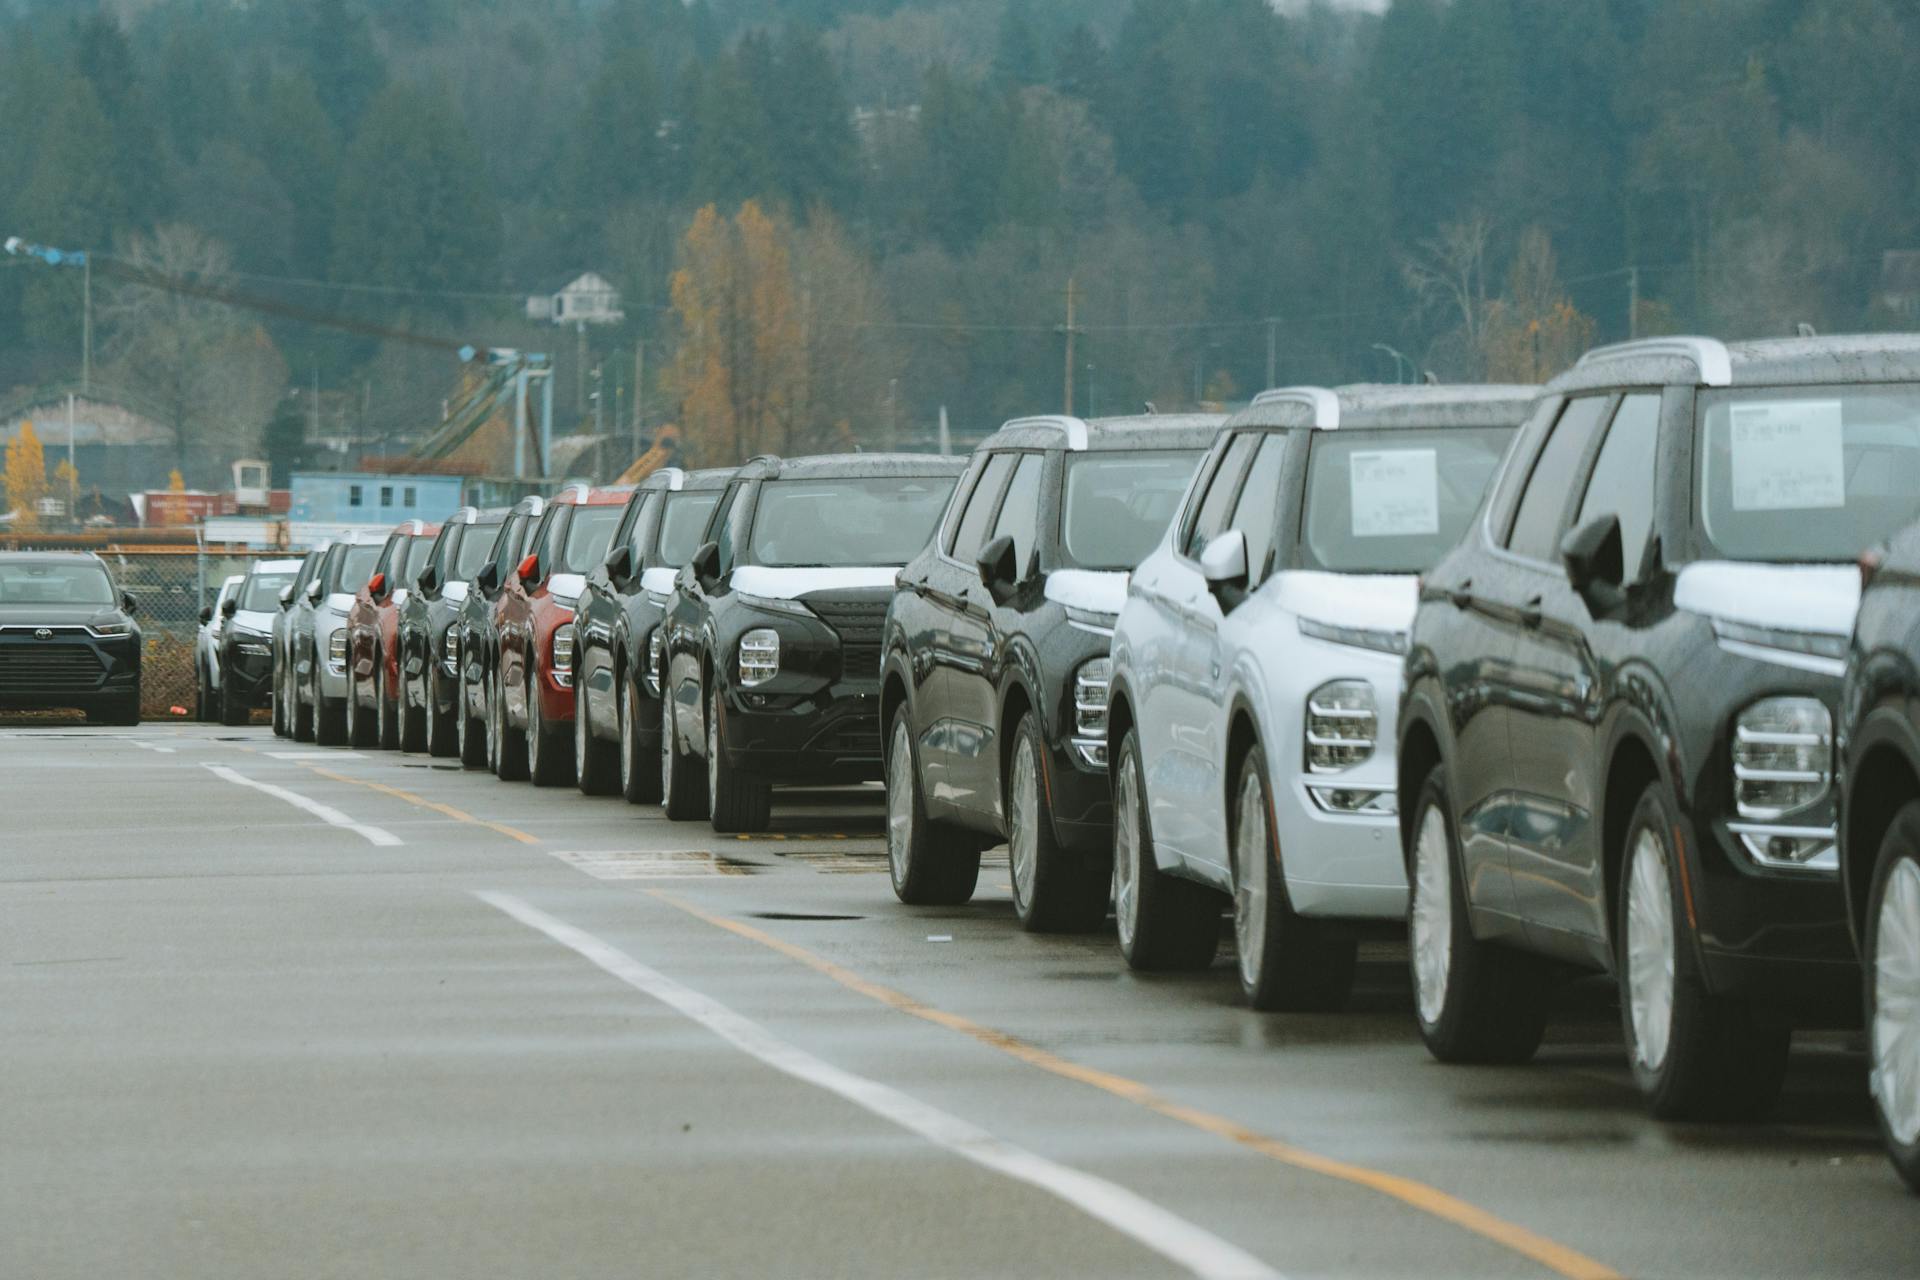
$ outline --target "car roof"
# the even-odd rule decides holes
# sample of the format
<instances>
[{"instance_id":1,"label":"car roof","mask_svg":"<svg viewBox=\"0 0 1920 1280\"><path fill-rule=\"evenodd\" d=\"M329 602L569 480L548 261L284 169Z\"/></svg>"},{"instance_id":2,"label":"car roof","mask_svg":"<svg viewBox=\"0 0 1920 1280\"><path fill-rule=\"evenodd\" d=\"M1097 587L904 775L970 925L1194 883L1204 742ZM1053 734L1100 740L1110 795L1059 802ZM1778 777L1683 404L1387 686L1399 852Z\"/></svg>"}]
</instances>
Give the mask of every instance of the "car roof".
<instances>
[{"instance_id":1,"label":"car roof","mask_svg":"<svg viewBox=\"0 0 1920 1280\"><path fill-rule=\"evenodd\" d=\"M1064 448L1070 451L1133 450L1157 448L1204 448L1211 444L1227 417L1222 414L1181 413L1120 416L1087 419L1055 415L1011 419L981 443L978 449L1027 448Z\"/></svg>"},{"instance_id":2,"label":"car roof","mask_svg":"<svg viewBox=\"0 0 1920 1280\"><path fill-rule=\"evenodd\" d=\"M737 468L711 468L688 471L677 467L666 467L653 472L637 488L641 490L704 491L722 488L736 474Z\"/></svg>"},{"instance_id":3,"label":"car roof","mask_svg":"<svg viewBox=\"0 0 1920 1280\"><path fill-rule=\"evenodd\" d=\"M391 534L405 534L415 536L430 536L438 533L439 525L435 524L431 525L418 518L412 518L399 523L391 530Z\"/></svg>"},{"instance_id":4,"label":"car roof","mask_svg":"<svg viewBox=\"0 0 1920 1280\"><path fill-rule=\"evenodd\" d=\"M256 561L249 568L249 574L277 572L296 572L305 562L301 559L279 559L273 560Z\"/></svg>"},{"instance_id":5,"label":"car roof","mask_svg":"<svg viewBox=\"0 0 1920 1280\"><path fill-rule=\"evenodd\" d=\"M542 514L548 501L543 495L535 494L530 494L517 501L510 510L510 514L521 514L536 516Z\"/></svg>"},{"instance_id":6,"label":"car roof","mask_svg":"<svg viewBox=\"0 0 1920 1280\"><path fill-rule=\"evenodd\" d=\"M1541 392L1538 386L1522 384L1350 384L1332 388L1305 386L1277 388L1262 392L1227 420L1226 427L1300 427L1324 430L1347 428L1455 428L1519 426Z\"/></svg>"},{"instance_id":7,"label":"car roof","mask_svg":"<svg viewBox=\"0 0 1920 1280\"><path fill-rule=\"evenodd\" d=\"M841 453L787 459L774 455L760 455L739 467L737 477L744 480L761 479L858 478L925 476L929 477L957 476L965 470L968 458L941 455L902 453Z\"/></svg>"},{"instance_id":8,"label":"car roof","mask_svg":"<svg viewBox=\"0 0 1920 1280\"><path fill-rule=\"evenodd\" d=\"M222 589L245 582L247 574L234 574L225 578L222 583Z\"/></svg>"},{"instance_id":9,"label":"car roof","mask_svg":"<svg viewBox=\"0 0 1920 1280\"><path fill-rule=\"evenodd\" d=\"M336 546L383 545L392 532L388 529L364 528L355 528L347 531L331 540L328 547Z\"/></svg>"},{"instance_id":10,"label":"car roof","mask_svg":"<svg viewBox=\"0 0 1920 1280\"><path fill-rule=\"evenodd\" d=\"M1849 384L1920 381L1920 334L1852 334L1766 339L1730 343L1699 336L1661 337L1597 348L1586 353L1577 364L1548 383L1546 390L1553 393L1641 385L1688 385L1704 388L1806 384Z\"/></svg>"},{"instance_id":11,"label":"car roof","mask_svg":"<svg viewBox=\"0 0 1920 1280\"><path fill-rule=\"evenodd\" d=\"M584 483L574 483L564 487L549 500L555 505L597 506L602 505L619 505L624 503L632 491L632 486L595 487Z\"/></svg>"},{"instance_id":12,"label":"car roof","mask_svg":"<svg viewBox=\"0 0 1920 1280\"><path fill-rule=\"evenodd\" d=\"M104 568L105 564L98 555L90 552L48 551L0 551L0 563L7 563L24 561L34 563L88 563L97 564Z\"/></svg>"}]
</instances>

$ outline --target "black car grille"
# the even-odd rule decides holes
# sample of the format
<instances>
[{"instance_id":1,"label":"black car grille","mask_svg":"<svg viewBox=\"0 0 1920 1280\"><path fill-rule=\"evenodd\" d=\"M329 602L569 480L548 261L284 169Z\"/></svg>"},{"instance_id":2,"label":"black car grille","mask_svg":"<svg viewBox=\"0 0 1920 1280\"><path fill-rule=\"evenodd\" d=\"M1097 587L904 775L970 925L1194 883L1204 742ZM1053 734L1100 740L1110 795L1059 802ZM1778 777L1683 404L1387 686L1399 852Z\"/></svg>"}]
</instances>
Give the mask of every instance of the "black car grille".
<instances>
[{"instance_id":1,"label":"black car grille","mask_svg":"<svg viewBox=\"0 0 1920 1280\"><path fill-rule=\"evenodd\" d=\"M43 642L32 644L12 644L0 646L0 692L16 693L88 691L97 687L102 673L102 666L94 650L85 644Z\"/></svg>"},{"instance_id":2,"label":"black car grille","mask_svg":"<svg viewBox=\"0 0 1920 1280\"><path fill-rule=\"evenodd\" d=\"M817 597L807 598L807 605L840 636L841 644L842 674L847 679L877 680L879 675L882 639L889 602L884 599L836 600Z\"/></svg>"}]
</instances>

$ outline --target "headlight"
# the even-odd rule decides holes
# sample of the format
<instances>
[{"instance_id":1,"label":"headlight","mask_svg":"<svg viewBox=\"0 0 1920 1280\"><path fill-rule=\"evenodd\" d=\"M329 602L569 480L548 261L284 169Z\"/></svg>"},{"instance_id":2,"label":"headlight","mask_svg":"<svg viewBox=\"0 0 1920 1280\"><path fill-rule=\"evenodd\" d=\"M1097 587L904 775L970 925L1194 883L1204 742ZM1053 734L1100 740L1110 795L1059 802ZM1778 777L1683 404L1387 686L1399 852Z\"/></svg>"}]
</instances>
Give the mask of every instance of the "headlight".
<instances>
[{"instance_id":1,"label":"headlight","mask_svg":"<svg viewBox=\"0 0 1920 1280\"><path fill-rule=\"evenodd\" d=\"M663 628L657 627L650 633L648 641L648 655L646 667L645 678L649 692L657 697L661 691L661 669L663 646Z\"/></svg>"},{"instance_id":2,"label":"headlight","mask_svg":"<svg viewBox=\"0 0 1920 1280\"><path fill-rule=\"evenodd\" d=\"M1408 647L1406 632L1343 626L1327 623L1300 616L1297 626L1302 635L1336 644L1396 655L1405 655Z\"/></svg>"},{"instance_id":3,"label":"headlight","mask_svg":"<svg viewBox=\"0 0 1920 1280\"><path fill-rule=\"evenodd\" d=\"M1359 679L1328 682L1314 690L1308 697L1305 731L1305 753L1309 772L1317 774L1333 773L1362 764L1373 755L1378 727L1372 685Z\"/></svg>"},{"instance_id":4,"label":"headlight","mask_svg":"<svg viewBox=\"0 0 1920 1280\"><path fill-rule=\"evenodd\" d=\"M563 687L570 683L575 652L576 631L573 623L564 623L555 631L552 643L552 663L555 682Z\"/></svg>"},{"instance_id":5,"label":"headlight","mask_svg":"<svg viewBox=\"0 0 1920 1280\"><path fill-rule=\"evenodd\" d=\"M1831 714L1821 700L1805 697L1773 697L1754 703L1736 718L1732 755L1735 808L1740 821L1729 824L1750 856L1760 865L1791 868L1837 869L1837 849L1833 829L1781 822L1818 804L1831 793L1833 742Z\"/></svg>"},{"instance_id":6,"label":"headlight","mask_svg":"<svg viewBox=\"0 0 1920 1280\"><path fill-rule=\"evenodd\" d=\"M348 645L347 632L343 629L331 633L328 644L328 664L337 670L345 667Z\"/></svg>"},{"instance_id":7,"label":"headlight","mask_svg":"<svg viewBox=\"0 0 1920 1280\"><path fill-rule=\"evenodd\" d=\"M578 594L569 595L554 591L550 593L551 602L570 610L576 608L579 598Z\"/></svg>"},{"instance_id":8,"label":"headlight","mask_svg":"<svg viewBox=\"0 0 1920 1280\"><path fill-rule=\"evenodd\" d=\"M653 606L663 608L670 602L670 595L654 591L650 589L643 589L646 601Z\"/></svg>"},{"instance_id":9,"label":"headlight","mask_svg":"<svg viewBox=\"0 0 1920 1280\"><path fill-rule=\"evenodd\" d=\"M762 684L775 677L779 673L780 643L778 632L770 628L756 628L745 633L740 640L738 654L738 679L743 688Z\"/></svg>"},{"instance_id":10,"label":"headlight","mask_svg":"<svg viewBox=\"0 0 1920 1280\"><path fill-rule=\"evenodd\" d=\"M796 600L765 597L740 592L734 597L738 602L759 610L812 618L812 611L804 604Z\"/></svg>"},{"instance_id":11,"label":"headlight","mask_svg":"<svg viewBox=\"0 0 1920 1280\"><path fill-rule=\"evenodd\" d=\"M130 635L133 629L131 622L92 623L89 628L97 637L116 637Z\"/></svg>"},{"instance_id":12,"label":"headlight","mask_svg":"<svg viewBox=\"0 0 1920 1280\"><path fill-rule=\"evenodd\" d=\"M272 653L268 644L256 642L244 641L237 645L238 651L242 656L259 657L268 657Z\"/></svg>"},{"instance_id":13,"label":"headlight","mask_svg":"<svg viewBox=\"0 0 1920 1280\"><path fill-rule=\"evenodd\" d=\"M458 654L458 638L456 630L450 627L445 637L442 660L443 668L447 674L452 675L457 674Z\"/></svg>"},{"instance_id":14,"label":"headlight","mask_svg":"<svg viewBox=\"0 0 1920 1280\"><path fill-rule=\"evenodd\" d=\"M1846 636L1754 626L1716 617L1712 623L1717 642L1728 651L1775 664L1837 676L1843 675L1850 641Z\"/></svg>"}]
</instances>

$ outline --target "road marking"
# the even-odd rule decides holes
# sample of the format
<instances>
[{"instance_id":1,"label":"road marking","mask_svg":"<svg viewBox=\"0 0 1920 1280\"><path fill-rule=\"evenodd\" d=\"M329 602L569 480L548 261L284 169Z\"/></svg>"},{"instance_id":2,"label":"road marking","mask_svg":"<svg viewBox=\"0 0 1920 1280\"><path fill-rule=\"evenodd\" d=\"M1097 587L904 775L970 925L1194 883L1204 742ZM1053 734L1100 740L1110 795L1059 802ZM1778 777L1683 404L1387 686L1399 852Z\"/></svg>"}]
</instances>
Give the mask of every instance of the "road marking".
<instances>
[{"instance_id":1,"label":"road marking","mask_svg":"<svg viewBox=\"0 0 1920 1280\"><path fill-rule=\"evenodd\" d=\"M138 748L158 753L170 754L175 753L175 748L160 746L135 738L125 739Z\"/></svg>"},{"instance_id":2,"label":"road marking","mask_svg":"<svg viewBox=\"0 0 1920 1280\"><path fill-rule=\"evenodd\" d=\"M551 856L598 879L611 881L700 878L749 875L754 868L706 851L652 851L630 850L570 851L550 850Z\"/></svg>"},{"instance_id":3,"label":"road marking","mask_svg":"<svg viewBox=\"0 0 1920 1280\"><path fill-rule=\"evenodd\" d=\"M379 827L361 823L342 812L291 790L249 778L226 766L203 764L211 772L227 781L271 795L311 814L334 826L353 831L378 847L398 846L404 843L398 836Z\"/></svg>"},{"instance_id":4,"label":"road marking","mask_svg":"<svg viewBox=\"0 0 1920 1280\"><path fill-rule=\"evenodd\" d=\"M318 759L343 760L365 758L363 754L358 752L318 749L320 750L302 750L270 751L263 754L278 760L299 761Z\"/></svg>"},{"instance_id":5,"label":"road marking","mask_svg":"<svg viewBox=\"0 0 1920 1280\"><path fill-rule=\"evenodd\" d=\"M1210 1280L1279 1280L1279 1274L1257 1258L1124 1187L1005 1142L984 1129L885 1084L841 1069L783 1040L731 1008L664 975L599 938L505 893L477 891L476 897L582 956L610 975L666 1005L773 1069L839 1096L869 1112L985 1168L1047 1192L1200 1277Z\"/></svg>"},{"instance_id":6,"label":"road marking","mask_svg":"<svg viewBox=\"0 0 1920 1280\"><path fill-rule=\"evenodd\" d=\"M646 890L650 895L703 921L774 950L809 967L853 991L899 1011L953 1030L1049 1073L1086 1084L1171 1119L1219 1136L1284 1164L1373 1190L1441 1219L1528 1258L1569 1280L1622 1280L1618 1272L1596 1260L1429 1185L1408 1178L1335 1159L1274 1139L1225 1117L1173 1101L1143 1083L1074 1062L1005 1033L923 1003L899 991L868 980L808 950L743 923L714 915L662 890Z\"/></svg>"},{"instance_id":7,"label":"road marking","mask_svg":"<svg viewBox=\"0 0 1920 1280\"><path fill-rule=\"evenodd\" d=\"M452 806L382 783L307 765L312 772L331 780L363 787L438 813L463 823L485 827L525 844L539 844L540 838L505 824L483 819Z\"/></svg>"}]
</instances>

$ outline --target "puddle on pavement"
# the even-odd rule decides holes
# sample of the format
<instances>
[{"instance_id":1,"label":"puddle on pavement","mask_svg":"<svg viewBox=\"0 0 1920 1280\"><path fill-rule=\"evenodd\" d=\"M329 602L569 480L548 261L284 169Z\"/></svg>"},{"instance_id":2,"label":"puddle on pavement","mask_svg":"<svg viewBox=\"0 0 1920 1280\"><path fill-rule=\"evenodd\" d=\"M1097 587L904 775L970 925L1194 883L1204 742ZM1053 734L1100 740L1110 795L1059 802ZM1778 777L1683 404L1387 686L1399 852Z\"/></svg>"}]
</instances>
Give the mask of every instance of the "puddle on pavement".
<instances>
[{"instance_id":1,"label":"puddle on pavement","mask_svg":"<svg viewBox=\"0 0 1920 1280\"><path fill-rule=\"evenodd\" d=\"M753 918L780 921L818 922L855 921L865 919L862 915L772 911L749 913Z\"/></svg>"},{"instance_id":2,"label":"puddle on pavement","mask_svg":"<svg viewBox=\"0 0 1920 1280\"><path fill-rule=\"evenodd\" d=\"M661 851L615 850L565 851L550 851L552 856L598 879L613 881L679 879L750 875L759 870L755 865L705 851Z\"/></svg>"}]
</instances>

